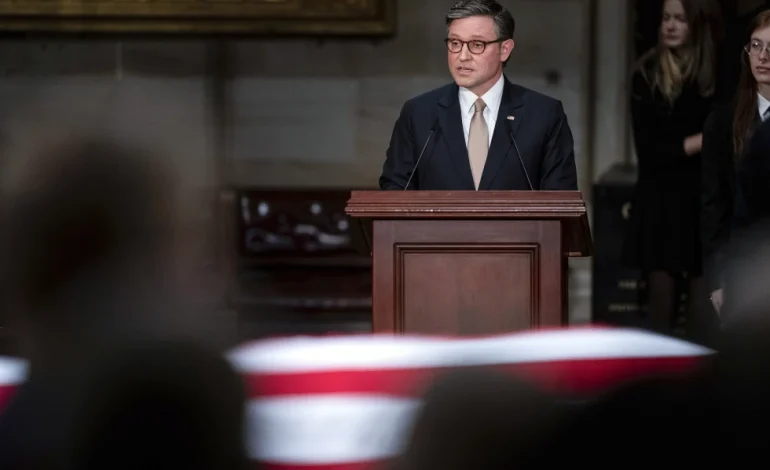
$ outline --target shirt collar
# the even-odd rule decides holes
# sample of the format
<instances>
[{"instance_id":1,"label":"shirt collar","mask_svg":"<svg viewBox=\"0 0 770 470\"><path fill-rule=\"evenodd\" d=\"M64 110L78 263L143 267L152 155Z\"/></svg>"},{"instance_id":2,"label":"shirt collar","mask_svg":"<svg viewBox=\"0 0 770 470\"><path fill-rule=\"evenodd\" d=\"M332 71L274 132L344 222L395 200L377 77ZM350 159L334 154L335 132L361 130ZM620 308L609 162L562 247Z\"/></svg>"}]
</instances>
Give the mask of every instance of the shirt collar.
<instances>
[{"instance_id":1,"label":"shirt collar","mask_svg":"<svg viewBox=\"0 0 770 470\"><path fill-rule=\"evenodd\" d=\"M502 98L504 87L504 77L502 73L498 80L481 98L485 103L490 112L492 117L496 119ZM467 88L460 87L459 92L459 99L462 112L466 114L473 114L474 110L474 104L479 97Z\"/></svg>"},{"instance_id":2,"label":"shirt collar","mask_svg":"<svg viewBox=\"0 0 770 470\"><path fill-rule=\"evenodd\" d=\"M762 95L758 93L758 108L759 114L761 118L764 118L765 114L770 107L770 100L769 100Z\"/></svg>"}]
</instances>

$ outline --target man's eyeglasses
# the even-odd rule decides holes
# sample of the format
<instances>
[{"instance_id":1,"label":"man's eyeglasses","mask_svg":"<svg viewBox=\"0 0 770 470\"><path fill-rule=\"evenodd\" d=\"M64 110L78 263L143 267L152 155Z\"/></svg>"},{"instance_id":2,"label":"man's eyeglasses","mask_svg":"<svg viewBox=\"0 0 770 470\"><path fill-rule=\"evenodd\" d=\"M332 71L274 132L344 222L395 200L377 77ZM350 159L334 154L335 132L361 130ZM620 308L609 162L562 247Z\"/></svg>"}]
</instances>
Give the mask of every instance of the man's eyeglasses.
<instances>
[{"instance_id":1,"label":"man's eyeglasses","mask_svg":"<svg viewBox=\"0 0 770 470\"><path fill-rule=\"evenodd\" d=\"M767 51L770 56L770 44L765 44L760 41L753 40L743 48L750 55L755 57L759 57L763 51Z\"/></svg>"},{"instance_id":2,"label":"man's eyeglasses","mask_svg":"<svg viewBox=\"0 0 770 470\"><path fill-rule=\"evenodd\" d=\"M446 38L445 42L449 51L453 53L458 53L462 51L463 48L467 43L469 52L473 54L482 54L485 50L487 45L504 41L502 38L491 41L483 41L479 40L463 41L458 39Z\"/></svg>"}]
</instances>

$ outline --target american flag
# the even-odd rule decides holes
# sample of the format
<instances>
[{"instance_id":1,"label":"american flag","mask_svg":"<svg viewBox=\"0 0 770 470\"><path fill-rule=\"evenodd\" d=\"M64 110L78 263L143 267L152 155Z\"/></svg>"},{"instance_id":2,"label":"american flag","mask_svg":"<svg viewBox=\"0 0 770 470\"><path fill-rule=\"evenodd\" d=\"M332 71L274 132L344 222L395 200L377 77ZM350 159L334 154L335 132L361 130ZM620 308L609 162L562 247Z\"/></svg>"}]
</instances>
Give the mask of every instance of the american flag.
<instances>
[{"instance_id":1,"label":"american flag","mask_svg":"<svg viewBox=\"0 0 770 470\"><path fill-rule=\"evenodd\" d=\"M454 338L382 335L284 338L245 344L229 353L230 362L245 377L249 388L248 419L250 427L247 439L251 457L271 470L348 470L369 469L398 456L420 404L420 397L440 371L453 367L494 366L517 375L565 398L588 397L648 374L684 372L697 366L702 358L714 351L681 340L636 330L592 327L529 331L484 338Z\"/></svg>"},{"instance_id":2,"label":"american flag","mask_svg":"<svg viewBox=\"0 0 770 470\"><path fill-rule=\"evenodd\" d=\"M233 366L244 378L248 388L246 444L252 460L271 470L357 470L370 469L398 455L421 403L420 397L438 374L452 367L492 366L512 373L566 399L586 398L648 374L685 372L699 365L701 359L714 351L684 341L639 330L597 327L583 327L521 332L489 337L461 338L409 335L360 335L277 338L246 343L228 352L227 357ZM26 363L18 358L0 358L0 407L5 405L26 375Z\"/></svg>"}]
</instances>

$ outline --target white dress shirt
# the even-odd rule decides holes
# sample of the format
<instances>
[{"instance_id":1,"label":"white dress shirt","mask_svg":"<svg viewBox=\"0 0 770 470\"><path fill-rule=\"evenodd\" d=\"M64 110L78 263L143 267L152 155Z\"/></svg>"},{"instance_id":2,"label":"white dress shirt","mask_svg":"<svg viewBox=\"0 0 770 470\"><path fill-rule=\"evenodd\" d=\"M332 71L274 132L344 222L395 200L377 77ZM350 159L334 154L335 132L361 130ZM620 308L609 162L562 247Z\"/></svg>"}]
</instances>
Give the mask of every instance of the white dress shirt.
<instances>
[{"instance_id":1,"label":"white dress shirt","mask_svg":"<svg viewBox=\"0 0 770 470\"><path fill-rule=\"evenodd\" d=\"M492 139L504 88L504 77L502 74L499 79L481 98L485 102L486 106L483 112L483 116L487 125L490 147ZM470 123L475 110L475 102L479 97L467 88L460 87L459 92L459 102L461 110L462 121L466 146L468 145L469 134L470 130Z\"/></svg>"},{"instance_id":2,"label":"white dress shirt","mask_svg":"<svg viewBox=\"0 0 770 470\"><path fill-rule=\"evenodd\" d=\"M766 113L770 107L770 101L761 94L757 93L758 99L758 109L761 120L764 121L767 119Z\"/></svg>"}]
</instances>

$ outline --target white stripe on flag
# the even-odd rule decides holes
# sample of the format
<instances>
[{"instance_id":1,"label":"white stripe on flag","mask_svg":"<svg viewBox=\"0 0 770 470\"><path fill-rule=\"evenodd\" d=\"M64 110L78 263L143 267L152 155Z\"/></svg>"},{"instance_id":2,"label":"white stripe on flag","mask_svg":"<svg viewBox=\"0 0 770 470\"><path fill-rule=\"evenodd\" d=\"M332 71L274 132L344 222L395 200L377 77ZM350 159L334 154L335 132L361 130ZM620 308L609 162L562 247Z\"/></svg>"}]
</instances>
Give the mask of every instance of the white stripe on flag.
<instances>
[{"instance_id":1,"label":"white stripe on flag","mask_svg":"<svg viewBox=\"0 0 770 470\"><path fill-rule=\"evenodd\" d=\"M506 338L499 337L482 340L460 340L466 363L477 365L503 363L538 362L591 359L656 358L701 356L713 353L710 349L678 339L637 330L586 330L555 331L522 334Z\"/></svg>"},{"instance_id":2,"label":"white stripe on flag","mask_svg":"<svg viewBox=\"0 0 770 470\"><path fill-rule=\"evenodd\" d=\"M0 356L0 385L11 385L21 383L26 379L27 373L27 363L25 360Z\"/></svg>"},{"instance_id":3,"label":"white stripe on flag","mask_svg":"<svg viewBox=\"0 0 770 470\"><path fill-rule=\"evenodd\" d=\"M290 338L252 343L233 350L228 357L235 368L242 372L260 373L279 372L283 373L328 370L340 370L437 367L589 359L701 356L711 354L712 350L681 340L633 329L588 329L533 331L493 337L465 339L441 339L429 337L367 336L320 338Z\"/></svg>"},{"instance_id":4,"label":"white stripe on flag","mask_svg":"<svg viewBox=\"0 0 770 470\"><path fill-rule=\"evenodd\" d=\"M253 372L290 372L345 368L362 369L388 367L432 367L441 365L452 361L451 351L456 348L454 341L429 337L371 336L363 336L325 338L321 337L297 337L253 342L232 350L228 356L232 364L239 370Z\"/></svg>"},{"instance_id":5,"label":"white stripe on flag","mask_svg":"<svg viewBox=\"0 0 770 470\"><path fill-rule=\"evenodd\" d=\"M388 397L353 395L326 395L317 397L302 396L255 400L249 402L247 443L250 457L255 460L288 464L313 464L318 465L351 463L384 459L395 456L401 451L415 415L421 403L417 400Z\"/></svg>"}]
</instances>

